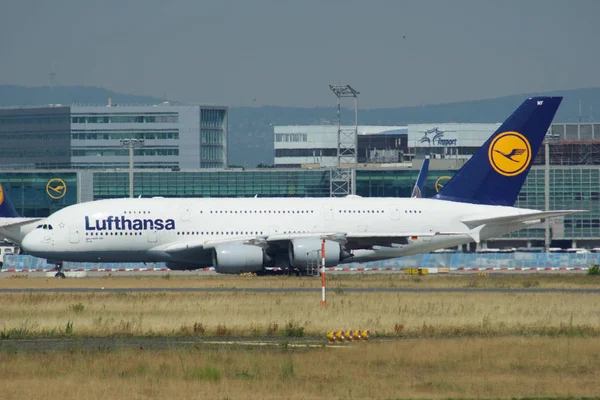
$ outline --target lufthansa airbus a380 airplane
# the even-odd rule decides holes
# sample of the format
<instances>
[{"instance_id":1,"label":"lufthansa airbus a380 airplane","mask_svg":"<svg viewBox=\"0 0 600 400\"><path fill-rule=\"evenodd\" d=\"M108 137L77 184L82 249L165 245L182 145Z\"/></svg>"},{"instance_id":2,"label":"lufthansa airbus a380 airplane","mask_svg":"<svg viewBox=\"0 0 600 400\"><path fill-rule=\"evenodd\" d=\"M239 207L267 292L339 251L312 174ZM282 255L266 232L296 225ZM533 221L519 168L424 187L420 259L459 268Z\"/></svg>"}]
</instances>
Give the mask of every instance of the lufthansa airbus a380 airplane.
<instances>
[{"instance_id":1,"label":"lufthansa airbus a380 airplane","mask_svg":"<svg viewBox=\"0 0 600 400\"><path fill-rule=\"evenodd\" d=\"M366 262L416 254L496 237L540 222L547 218L567 215L582 211L570 210L544 212L512 207L562 98L558 97L529 98L514 112L434 198L362 198L358 196L338 198L150 198L101 200L69 206L42 220L4 218L0 220L0 234L18 242L30 254L48 259L60 266L63 261L98 262L166 262L170 269L195 269L213 265L218 273L258 272L267 267L287 267L303 269L320 261L321 241L325 240L326 266L334 266L341 263Z\"/></svg>"}]
</instances>

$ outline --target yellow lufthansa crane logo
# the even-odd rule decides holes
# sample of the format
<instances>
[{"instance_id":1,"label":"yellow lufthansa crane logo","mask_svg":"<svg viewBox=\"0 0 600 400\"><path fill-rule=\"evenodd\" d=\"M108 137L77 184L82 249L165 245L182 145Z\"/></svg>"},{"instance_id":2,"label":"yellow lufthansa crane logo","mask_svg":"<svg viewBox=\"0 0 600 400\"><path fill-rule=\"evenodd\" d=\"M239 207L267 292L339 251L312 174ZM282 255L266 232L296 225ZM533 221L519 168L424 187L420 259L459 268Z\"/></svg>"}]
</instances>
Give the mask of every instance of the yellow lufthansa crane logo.
<instances>
[{"instance_id":1,"label":"yellow lufthansa crane logo","mask_svg":"<svg viewBox=\"0 0 600 400\"><path fill-rule=\"evenodd\" d=\"M488 159L493 169L498 173L504 176L510 177L518 175L525 171L531 162L531 147L529 141L521 134L517 132L509 131L500 134L493 139L488 150Z\"/></svg>"},{"instance_id":2,"label":"yellow lufthansa crane logo","mask_svg":"<svg viewBox=\"0 0 600 400\"><path fill-rule=\"evenodd\" d=\"M49 196L54 199L59 199L65 196L67 187L65 183L62 179L58 178L54 178L47 182L46 191Z\"/></svg>"},{"instance_id":3,"label":"yellow lufthansa crane logo","mask_svg":"<svg viewBox=\"0 0 600 400\"><path fill-rule=\"evenodd\" d=\"M2 185L0 185L0 206L4 201L4 197L5 199L4 192Z\"/></svg>"},{"instance_id":4,"label":"yellow lufthansa crane logo","mask_svg":"<svg viewBox=\"0 0 600 400\"><path fill-rule=\"evenodd\" d=\"M443 187L446 182L452 178L449 176L442 176L438 178L435 183L435 188L436 192L439 192Z\"/></svg>"}]
</instances>

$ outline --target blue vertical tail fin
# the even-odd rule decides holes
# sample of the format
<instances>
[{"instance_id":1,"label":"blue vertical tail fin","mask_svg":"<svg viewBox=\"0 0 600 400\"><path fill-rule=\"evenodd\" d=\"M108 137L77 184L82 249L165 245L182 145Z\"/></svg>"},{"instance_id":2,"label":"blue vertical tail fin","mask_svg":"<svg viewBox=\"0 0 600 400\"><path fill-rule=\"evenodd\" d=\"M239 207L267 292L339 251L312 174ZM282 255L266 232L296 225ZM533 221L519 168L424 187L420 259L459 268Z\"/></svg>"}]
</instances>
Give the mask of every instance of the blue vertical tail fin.
<instances>
[{"instance_id":1,"label":"blue vertical tail fin","mask_svg":"<svg viewBox=\"0 0 600 400\"><path fill-rule=\"evenodd\" d=\"M421 198L425 196L426 183L428 174L429 164L430 160L428 156L424 160L421 167L417 180L413 189L411 197L416 198Z\"/></svg>"},{"instance_id":2,"label":"blue vertical tail fin","mask_svg":"<svg viewBox=\"0 0 600 400\"><path fill-rule=\"evenodd\" d=\"M9 198L8 198L7 194L4 190L3 186L0 183L0 218L15 218L20 217Z\"/></svg>"},{"instance_id":3,"label":"blue vertical tail fin","mask_svg":"<svg viewBox=\"0 0 600 400\"><path fill-rule=\"evenodd\" d=\"M563 97L536 97L525 100L520 106L477 151L451 179L435 197L439 199L478 204L510 206L514 204Z\"/></svg>"}]
</instances>

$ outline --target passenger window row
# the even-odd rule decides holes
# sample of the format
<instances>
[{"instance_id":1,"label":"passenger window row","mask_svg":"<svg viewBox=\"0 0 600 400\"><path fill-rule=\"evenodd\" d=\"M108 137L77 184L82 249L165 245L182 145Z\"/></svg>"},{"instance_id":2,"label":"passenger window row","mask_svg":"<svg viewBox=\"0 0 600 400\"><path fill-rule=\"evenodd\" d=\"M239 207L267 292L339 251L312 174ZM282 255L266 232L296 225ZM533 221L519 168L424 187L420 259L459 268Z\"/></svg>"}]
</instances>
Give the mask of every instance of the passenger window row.
<instances>
[{"instance_id":1,"label":"passenger window row","mask_svg":"<svg viewBox=\"0 0 600 400\"><path fill-rule=\"evenodd\" d=\"M382 210L338 210L338 213L366 213L371 214L380 213L384 213L384 211Z\"/></svg>"},{"instance_id":2,"label":"passenger window row","mask_svg":"<svg viewBox=\"0 0 600 400\"><path fill-rule=\"evenodd\" d=\"M225 232L221 231L202 232L194 231L189 231L185 232L177 232L177 235L254 235L263 234L263 232L261 231L226 231Z\"/></svg>"},{"instance_id":3,"label":"passenger window row","mask_svg":"<svg viewBox=\"0 0 600 400\"><path fill-rule=\"evenodd\" d=\"M384 211L382 210L338 210L338 214L345 213L365 213L369 214L384 213ZM420 210L404 210L405 213L422 213L422 211Z\"/></svg>"},{"instance_id":4,"label":"passenger window row","mask_svg":"<svg viewBox=\"0 0 600 400\"><path fill-rule=\"evenodd\" d=\"M121 236L125 235L126 236L128 235L133 236L142 235L142 232L86 232L86 236Z\"/></svg>"},{"instance_id":5,"label":"passenger window row","mask_svg":"<svg viewBox=\"0 0 600 400\"><path fill-rule=\"evenodd\" d=\"M213 214L272 214L313 214L315 210L242 210L211 210L210 213ZM200 213L204 213L201 210Z\"/></svg>"}]
</instances>

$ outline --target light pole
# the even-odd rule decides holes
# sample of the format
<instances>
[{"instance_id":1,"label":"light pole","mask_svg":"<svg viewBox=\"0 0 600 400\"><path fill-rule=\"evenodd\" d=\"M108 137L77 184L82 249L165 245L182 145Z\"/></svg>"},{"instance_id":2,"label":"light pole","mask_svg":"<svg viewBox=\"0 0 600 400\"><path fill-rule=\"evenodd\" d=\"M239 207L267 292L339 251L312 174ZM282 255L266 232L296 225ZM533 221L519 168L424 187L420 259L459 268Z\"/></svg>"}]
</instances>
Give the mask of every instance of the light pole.
<instances>
[{"instance_id":1,"label":"light pole","mask_svg":"<svg viewBox=\"0 0 600 400\"><path fill-rule=\"evenodd\" d=\"M549 200L550 202L550 144L557 144L560 139L560 135L548 132L544 138L545 158L545 202L545 211L549 211L550 207ZM550 231L550 219L546 217L545 222L545 236L544 243L545 251L548 252L550 247L551 242Z\"/></svg>"},{"instance_id":2,"label":"light pole","mask_svg":"<svg viewBox=\"0 0 600 400\"><path fill-rule=\"evenodd\" d=\"M134 153L134 148L140 148L144 146L144 139L121 139L120 142L121 146L129 149L129 197L133 199L133 191L134 183L133 185L134 173L134 161L133 157Z\"/></svg>"},{"instance_id":3,"label":"light pole","mask_svg":"<svg viewBox=\"0 0 600 400\"><path fill-rule=\"evenodd\" d=\"M358 156L358 95L361 94L349 85L328 85L338 99L337 116L337 165L331 169L330 196L335 197L344 196L352 194L356 194L356 172ZM341 98L354 98L354 125L352 128L342 127L341 122Z\"/></svg>"}]
</instances>

